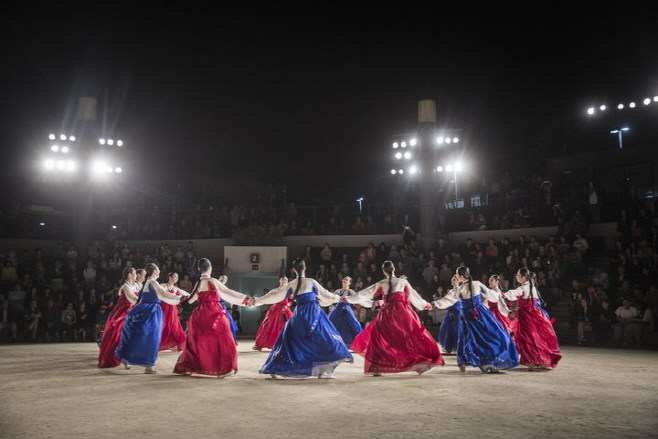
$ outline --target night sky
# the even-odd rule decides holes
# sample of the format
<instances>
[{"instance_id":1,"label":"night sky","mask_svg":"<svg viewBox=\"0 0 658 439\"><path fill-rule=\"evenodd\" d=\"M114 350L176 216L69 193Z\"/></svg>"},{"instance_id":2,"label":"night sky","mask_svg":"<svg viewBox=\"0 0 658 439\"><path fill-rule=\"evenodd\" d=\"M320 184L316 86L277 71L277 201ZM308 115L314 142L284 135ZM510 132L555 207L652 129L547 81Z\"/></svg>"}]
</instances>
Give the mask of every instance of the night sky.
<instances>
[{"instance_id":1,"label":"night sky","mask_svg":"<svg viewBox=\"0 0 658 439\"><path fill-rule=\"evenodd\" d=\"M562 11L540 15L510 11L470 13L398 5L367 9L315 5L299 9L206 9L186 7L142 13L98 5L93 11L37 10L15 14L8 19L4 87L3 178L16 181L31 172L28 163L49 134L71 123L70 110L80 96L97 96L106 108L106 125L124 139L131 164L125 175L131 178L164 178L174 181L200 177L216 188L230 188L233 195L250 194L247 183L287 185L290 196L305 204L322 199L352 200L359 195L370 196L376 187L381 195L391 183L390 145L394 136L415 131L418 99L436 99L440 127L461 129L465 153L478 168L505 167L519 151L533 144L548 120L566 120L577 127L588 123L583 111L592 103L622 99L628 100L658 94L655 26L644 26L629 18L592 12Z\"/></svg>"}]
</instances>

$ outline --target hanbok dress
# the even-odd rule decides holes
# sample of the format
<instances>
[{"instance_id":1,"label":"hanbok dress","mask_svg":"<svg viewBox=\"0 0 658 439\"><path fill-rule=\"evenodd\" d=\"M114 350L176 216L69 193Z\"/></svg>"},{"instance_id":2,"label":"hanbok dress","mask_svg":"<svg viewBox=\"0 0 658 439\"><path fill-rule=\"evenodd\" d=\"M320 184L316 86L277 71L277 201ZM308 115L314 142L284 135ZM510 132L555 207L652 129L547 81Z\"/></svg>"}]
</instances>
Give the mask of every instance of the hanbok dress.
<instances>
[{"instance_id":1,"label":"hanbok dress","mask_svg":"<svg viewBox=\"0 0 658 439\"><path fill-rule=\"evenodd\" d=\"M115 351L115 357L121 362L133 365L146 366L153 366L156 362L162 334L163 312L160 306L161 299L173 304L178 303L179 297L167 291L155 280L149 279L144 284L140 293L140 301L129 310L121 334L121 340L119 346Z\"/></svg>"},{"instance_id":2,"label":"hanbok dress","mask_svg":"<svg viewBox=\"0 0 658 439\"><path fill-rule=\"evenodd\" d=\"M422 323L417 313L412 309L411 305L420 310L424 309L428 304L411 286L406 279L395 278L391 279L392 291L389 291L389 279L384 279L363 290L359 291L357 296L348 298L351 303L357 303L366 307L372 306L373 299L381 298L383 303L376 317L354 340L351 346L352 350L365 358L364 372L377 374L410 371L422 373L444 363L438 345Z\"/></svg>"},{"instance_id":3,"label":"hanbok dress","mask_svg":"<svg viewBox=\"0 0 658 439\"><path fill-rule=\"evenodd\" d=\"M181 351L185 342L186 335L181 323L178 311L178 304L170 304L163 300L160 303L163 313L162 333L159 351L172 350L177 351ZM181 291L176 287L169 289L168 288L167 284L161 284L162 287L182 299Z\"/></svg>"},{"instance_id":4,"label":"hanbok dress","mask_svg":"<svg viewBox=\"0 0 658 439\"><path fill-rule=\"evenodd\" d=\"M313 279L301 277L293 280L285 285L269 291L266 295L255 299L257 305L278 303L289 294L294 294L298 282L302 282L295 300L296 304L292 317L287 321L265 363L259 373L292 378L317 377L332 373L341 362L353 362L353 358L338 332L320 306L329 306L338 302L339 296L328 291Z\"/></svg>"},{"instance_id":5,"label":"hanbok dress","mask_svg":"<svg viewBox=\"0 0 658 439\"><path fill-rule=\"evenodd\" d=\"M487 304L490 310L494 316L508 333L513 334L513 330L509 316L509 309L500 290L498 289L490 289L489 292L490 299L495 298L498 299L494 301L488 300Z\"/></svg>"},{"instance_id":6,"label":"hanbok dress","mask_svg":"<svg viewBox=\"0 0 658 439\"><path fill-rule=\"evenodd\" d=\"M335 292L341 299L335 307L330 313L328 317L330 321L339 333L343 341L348 348L350 347L354 339L363 329L354 315L351 304L347 302L347 297L358 294L350 289L342 289Z\"/></svg>"},{"instance_id":7,"label":"hanbok dress","mask_svg":"<svg viewBox=\"0 0 658 439\"><path fill-rule=\"evenodd\" d=\"M456 353L459 329L458 327L461 308L461 303L457 301L454 305L448 308L439 328L439 338L438 336L439 343L445 352L450 353Z\"/></svg>"},{"instance_id":8,"label":"hanbok dress","mask_svg":"<svg viewBox=\"0 0 658 439\"><path fill-rule=\"evenodd\" d=\"M278 336L283 329L287 321L294 315L290 309L292 292L282 300L271 306L266 315L257 332L253 349L260 350L264 348L272 349Z\"/></svg>"},{"instance_id":9,"label":"hanbok dress","mask_svg":"<svg viewBox=\"0 0 658 439\"><path fill-rule=\"evenodd\" d=\"M232 304L243 305L247 303L248 296L232 290L213 278L201 277L198 287L197 296L199 304L192 313L187 322L187 336L183 350L172 372L180 374L195 374L215 376L223 376L238 372L236 343L233 337L227 311L221 304L222 299Z\"/></svg>"},{"instance_id":10,"label":"hanbok dress","mask_svg":"<svg viewBox=\"0 0 658 439\"><path fill-rule=\"evenodd\" d=\"M115 357L114 353L120 343L122 330L128 312L138 300L138 283L129 284L125 282L119 291L117 302L107 318L100 343L100 348L98 360L98 368L110 368L119 366L120 362Z\"/></svg>"},{"instance_id":11,"label":"hanbok dress","mask_svg":"<svg viewBox=\"0 0 658 439\"><path fill-rule=\"evenodd\" d=\"M483 302L496 297L490 294L490 290L478 281L464 283L452 290L444 297L434 302L434 306L445 309L459 303L461 307L459 315L457 348L456 353L457 363L460 367L468 365L476 367L494 366L498 369L506 369L516 367L518 363L518 354L511 336L502 326Z\"/></svg>"},{"instance_id":12,"label":"hanbok dress","mask_svg":"<svg viewBox=\"0 0 658 439\"><path fill-rule=\"evenodd\" d=\"M514 324L514 329L516 345L520 354L520 363L532 367L538 366L543 367L556 368L562 356L559 352L558 341L551 320L541 306L538 292L534 286L532 297L530 293L530 286L528 282L503 294L506 300L517 302L516 317Z\"/></svg>"}]
</instances>

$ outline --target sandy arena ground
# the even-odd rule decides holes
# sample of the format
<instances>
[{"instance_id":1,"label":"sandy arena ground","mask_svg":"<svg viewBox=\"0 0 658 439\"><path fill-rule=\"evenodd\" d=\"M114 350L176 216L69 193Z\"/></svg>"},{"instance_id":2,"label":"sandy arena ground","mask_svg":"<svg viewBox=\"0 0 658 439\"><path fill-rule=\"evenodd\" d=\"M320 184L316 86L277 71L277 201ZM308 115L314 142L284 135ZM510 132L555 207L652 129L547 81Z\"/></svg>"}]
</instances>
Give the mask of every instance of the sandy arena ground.
<instances>
[{"instance_id":1,"label":"sandy arena ground","mask_svg":"<svg viewBox=\"0 0 658 439\"><path fill-rule=\"evenodd\" d=\"M0 346L0 437L5 438L211 438L407 438L428 437L557 438L658 437L658 352L650 351L563 347L564 359L557 370L529 372L522 367L500 375L484 375L472 367L463 375L457 369L454 356L446 356L446 366L434 369L424 376L408 373L378 377L363 376L363 359L357 356L354 364L343 364L337 368L335 380L273 380L257 373L268 353L251 351L252 340L239 340L239 373L231 378L185 377L171 374L178 353L162 353L156 365L158 375L144 375L143 368L103 370L96 368L97 346L92 343L67 343Z\"/></svg>"}]
</instances>

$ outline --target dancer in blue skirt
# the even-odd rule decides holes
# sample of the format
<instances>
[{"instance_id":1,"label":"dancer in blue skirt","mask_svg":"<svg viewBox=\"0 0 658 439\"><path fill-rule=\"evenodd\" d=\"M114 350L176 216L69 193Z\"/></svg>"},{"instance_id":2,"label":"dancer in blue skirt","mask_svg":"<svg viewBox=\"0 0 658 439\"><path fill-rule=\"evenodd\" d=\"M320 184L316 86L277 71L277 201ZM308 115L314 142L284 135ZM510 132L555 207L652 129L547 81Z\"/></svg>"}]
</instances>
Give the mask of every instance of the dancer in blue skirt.
<instances>
[{"instance_id":1,"label":"dancer in blue skirt","mask_svg":"<svg viewBox=\"0 0 658 439\"><path fill-rule=\"evenodd\" d=\"M457 349L459 317L462 309L461 302L459 301L448 308L439 329L439 343L442 349L447 353L454 353ZM453 289L459 287L459 282L457 279L457 275L453 275L451 282ZM446 294L450 294L452 290L451 290Z\"/></svg>"},{"instance_id":2,"label":"dancer in blue skirt","mask_svg":"<svg viewBox=\"0 0 658 439\"><path fill-rule=\"evenodd\" d=\"M250 305L274 304L283 300L288 292L292 292L292 300L297 303L292 317L287 321L265 363L259 372L263 374L269 374L274 378L284 377L297 378L317 377L322 379L335 378L332 373L341 362L354 362L353 358L338 332L319 305L328 306L339 301L341 297L328 291L314 280L304 277L306 266L303 259L296 259L293 263L293 270L297 276L294 280L281 287L271 290L267 295L251 300Z\"/></svg>"},{"instance_id":3,"label":"dancer in blue skirt","mask_svg":"<svg viewBox=\"0 0 658 439\"><path fill-rule=\"evenodd\" d=\"M178 305L180 297L167 291L157 282L160 272L159 268L151 262L146 268L146 278L139 295L139 302L128 313L123 327L119 346L115 351L115 357L129 369L131 365L138 365L146 367L145 373L150 374L158 373L153 367L156 361L161 340L163 315L160 305L161 300L173 305Z\"/></svg>"},{"instance_id":4,"label":"dancer in blue skirt","mask_svg":"<svg viewBox=\"0 0 658 439\"><path fill-rule=\"evenodd\" d=\"M465 372L466 365L478 367L485 373L497 373L501 369L514 368L520 363L518 353L509 333L502 326L483 302L483 294L486 301L490 295L489 289L479 282L471 279L470 272L467 267L461 266L456 271L457 279L461 284L451 291L444 297L432 303L438 308L445 309L459 302L461 306L459 317L457 349L457 362L461 371Z\"/></svg>"},{"instance_id":5,"label":"dancer in blue skirt","mask_svg":"<svg viewBox=\"0 0 658 439\"><path fill-rule=\"evenodd\" d=\"M330 321L339 333L345 345L349 348L356 336L363 330L360 324L353 314L352 306L348 302L348 298L357 294L349 288L352 279L347 275L342 281L342 289L335 292L342 299L331 312L328 317Z\"/></svg>"}]
</instances>

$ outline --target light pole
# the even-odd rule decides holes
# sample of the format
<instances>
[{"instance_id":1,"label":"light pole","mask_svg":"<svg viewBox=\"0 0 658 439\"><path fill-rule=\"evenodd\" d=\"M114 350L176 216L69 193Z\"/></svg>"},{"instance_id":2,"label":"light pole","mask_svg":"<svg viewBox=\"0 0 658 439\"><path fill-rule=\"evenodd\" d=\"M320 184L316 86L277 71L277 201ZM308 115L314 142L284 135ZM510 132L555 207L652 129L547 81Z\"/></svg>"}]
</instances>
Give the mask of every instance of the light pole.
<instances>
[{"instance_id":1,"label":"light pole","mask_svg":"<svg viewBox=\"0 0 658 439\"><path fill-rule=\"evenodd\" d=\"M624 131L629 131L629 129L628 127L624 127L622 128L610 131L611 134L618 134L619 146L620 150L621 149L623 148L622 143L622 135Z\"/></svg>"},{"instance_id":2,"label":"light pole","mask_svg":"<svg viewBox=\"0 0 658 439\"><path fill-rule=\"evenodd\" d=\"M364 199L365 198L361 197L355 200L359 203L359 213L362 213L362 203Z\"/></svg>"}]
</instances>

